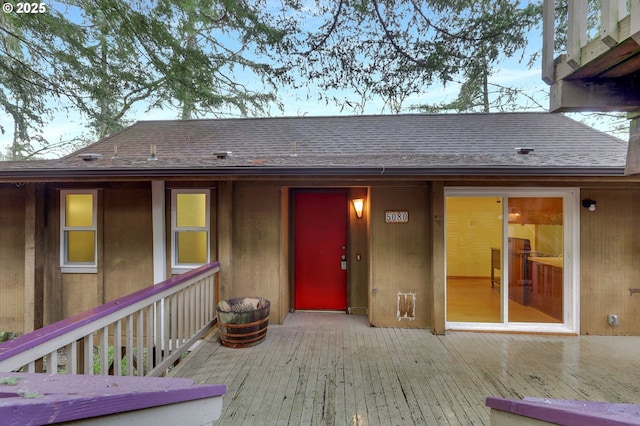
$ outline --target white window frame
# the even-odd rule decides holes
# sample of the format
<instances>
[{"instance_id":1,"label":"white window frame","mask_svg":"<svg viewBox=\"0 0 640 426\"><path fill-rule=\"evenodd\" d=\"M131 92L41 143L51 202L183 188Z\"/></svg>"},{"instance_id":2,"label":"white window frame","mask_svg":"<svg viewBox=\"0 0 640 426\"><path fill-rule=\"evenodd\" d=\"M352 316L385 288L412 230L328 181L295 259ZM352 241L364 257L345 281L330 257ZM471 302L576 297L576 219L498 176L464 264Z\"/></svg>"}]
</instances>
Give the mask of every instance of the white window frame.
<instances>
[{"instance_id":1,"label":"white window frame","mask_svg":"<svg viewBox=\"0 0 640 426\"><path fill-rule=\"evenodd\" d=\"M175 188L171 190L171 268L172 274L180 274L203 265L198 263L178 263L177 258L178 260L177 240L176 236L178 232L191 231L206 231L206 260L205 264L210 262L210 240L211 236L210 229L210 194L211 192L209 188ZM205 205L206 209L205 216L205 227L177 227L177 198L178 194L205 194Z\"/></svg>"},{"instance_id":2,"label":"white window frame","mask_svg":"<svg viewBox=\"0 0 640 426\"><path fill-rule=\"evenodd\" d=\"M98 243L97 210L98 189L70 189L68 190L60 190L60 265L62 273L97 273ZM91 194L93 197L92 216L92 225L88 227L66 226L66 196L69 194ZM94 241L94 258L93 262L71 262L67 261L67 241L65 233L68 231L93 231L95 236Z\"/></svg>"},{"instance_id":3,"label":"white window frame","mask_svg":"<svg viewBox=\"0 0 640 426\"><path fill-rule=\"evenodd\" d=\"M580 326L580 221L580 189L573 187L542 187L530 188L508 187L481 188L471 187L446 187L444 193L445 198L452 197L557 197L563 198L564 265L563 270L563 320L562 324L546 323L529 323L509 322L506 314L503 323L445 322L445 328L449 330L513 331L520 332L579 334ZM505 219L503 223L503 247L508 247L508 223ZM508 261L503 257L502 277L508 276ZM508 303L508 297L507 292L502 292L503 300L503 305ZM503 218L508 214L508 205L503 203ZM445 278L446 276L446 237L445 239ZM446 218L445 220L445 236L446 234ZM446 284L445 286L445 302L446 300ZM445 303L445 319L446 317L446 301Z\"/></svg>"}]
</instances>

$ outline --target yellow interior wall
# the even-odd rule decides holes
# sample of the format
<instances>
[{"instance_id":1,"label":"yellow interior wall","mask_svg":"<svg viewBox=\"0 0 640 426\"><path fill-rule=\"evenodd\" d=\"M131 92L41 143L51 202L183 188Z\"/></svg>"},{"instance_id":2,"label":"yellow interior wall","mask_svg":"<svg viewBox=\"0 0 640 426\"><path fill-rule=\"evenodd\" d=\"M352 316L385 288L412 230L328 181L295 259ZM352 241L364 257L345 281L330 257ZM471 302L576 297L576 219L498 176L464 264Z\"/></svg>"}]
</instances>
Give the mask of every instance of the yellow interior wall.
<instances>
[{"instance_id":1,"label":"yellow interior wall","mask_svg":"<svg viewBox=\"0 0 640 426\"><path fill-rule=\"evenodd\" d=\"M552 256L557 256L563 253L563 225L538 225L537 242L538 248L535 250Z\"/></svg>"},{"instance_id":2,"label":"yellow interior wall","mask_svg":"<svg viewBox=\"0 0 640 426\"><path fill-rule=\"evenodd\" d=\"M502 203L499 197L447 197L446 202L446 230L447 276L486 277L490 276L491 254L490 247L500 248L502 240Z\"/></svg>"}]
</instances>

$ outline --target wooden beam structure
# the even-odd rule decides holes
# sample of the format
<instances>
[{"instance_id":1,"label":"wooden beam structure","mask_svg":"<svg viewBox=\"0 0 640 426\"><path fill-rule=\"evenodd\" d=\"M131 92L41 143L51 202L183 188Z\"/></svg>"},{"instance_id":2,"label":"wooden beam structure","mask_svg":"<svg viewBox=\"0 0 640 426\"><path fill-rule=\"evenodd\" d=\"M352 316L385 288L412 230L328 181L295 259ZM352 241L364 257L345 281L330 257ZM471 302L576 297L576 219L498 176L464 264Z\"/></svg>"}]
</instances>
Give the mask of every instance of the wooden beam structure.
<instances>
[{"instance_id":1,"label":"wooden beam structure","mask_svg":"<svg viewBox=\"0 0 640 426\"><path fill-rule=\"evenodd\" d=\"M626 0L613 0L602 2L600 13L600 28L588 28L588 0L568 0L566 52L554 59L555 33L555 0L544 0L543 13L543 34L542 79L550 86L550 112L627 112L634 121L630 128L629 149L627 157L626 174L640 174L640 127L637 123L640 106L640 0L631 0L628 9Z\"/></svg>"},{"instance_id":2,"label":"wooden beam structure","mask_svg":"<svg viewBox=\"0 0 640 426\"><path fill-rule=\"evenodd\" d=\"M543 23L543 48L542 79L551 86L550 112L618 111L634 111L640 108L640 86L637 82L640 70L640 1L634 0L628 14L625 1L615 0L604 2L601 11L601 21L597 36L590 39L588 36L594 31L587 26L588 9L586 0L569 0L566 48L566 53L553 59L555 7L554 0L546 0L544 4Z\"/></svg>"}]
</instances>

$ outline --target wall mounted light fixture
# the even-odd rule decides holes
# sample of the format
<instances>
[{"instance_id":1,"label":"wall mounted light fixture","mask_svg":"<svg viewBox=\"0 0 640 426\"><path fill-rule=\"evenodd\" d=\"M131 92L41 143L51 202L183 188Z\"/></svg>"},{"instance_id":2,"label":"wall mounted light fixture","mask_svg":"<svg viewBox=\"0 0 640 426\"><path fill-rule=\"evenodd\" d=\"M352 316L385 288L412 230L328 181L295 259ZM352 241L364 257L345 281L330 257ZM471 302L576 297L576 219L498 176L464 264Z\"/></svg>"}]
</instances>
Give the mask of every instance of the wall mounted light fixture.
<instances>
[{"instance_id":1,"label":"wall mounted light fixture","mask_svg":"<svg viewBox=\"0 0 640 426\"><path fill-rule=\"evenodd\" d=\"M520 212L516 209L512 208L510 212L508 214L508 223L520 223L521 221L521 216Z\"/></svg>"},{"instance_id":2,"label":"wall mounted light fixture","mask_svg":"<svg viewBox=\"0 0 640 426\"><path fill-rule=\"evenodd\" d=\"M597 201L590 199L583 199L582 202L582 206L592 212L596 210L596 207Z\"/></svg>"},{"instance_id":3,"label":"wall mounted light fixture","mask_svg":"<svg viewBox=\"0 0 640 426\"><path fill-rule=\"evenodd\" d=\"M364 205L364 199L358 198L360 199L353 199L352 202L357 218L362 218Z\"/></svg>"}]
</instances>

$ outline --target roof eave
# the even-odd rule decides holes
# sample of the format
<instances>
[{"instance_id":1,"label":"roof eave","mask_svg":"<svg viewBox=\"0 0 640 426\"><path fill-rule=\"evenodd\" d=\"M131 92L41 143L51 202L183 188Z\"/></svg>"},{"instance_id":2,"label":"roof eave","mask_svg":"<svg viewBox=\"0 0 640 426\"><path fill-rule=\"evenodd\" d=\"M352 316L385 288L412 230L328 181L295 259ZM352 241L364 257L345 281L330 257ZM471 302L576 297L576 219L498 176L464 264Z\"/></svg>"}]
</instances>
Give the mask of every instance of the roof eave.
<instances>
[{"instance_id":1,"label":"roof eave","mask_svg":"<svg viewBox=\"0 0 640 426\"><path fill-rule=\"evenodd\" d=\"M192 176L229 177L233 176L244 177L275 176L348 176L359 177L386 176L407 177L430 176L531 176L541 177L546 176L587 177L625 177L625 167L536 167L530 168L514 167L389 167L382 165L373 167L227 167L205 168L151 168L129 169L80 169L76 170L62 169L43 169L33 170L25 169L0 171L0 181L19 182L23 180L54 179L146 177L152 178L165 177L187 177Z\"/></svg>"}]
</instances>

